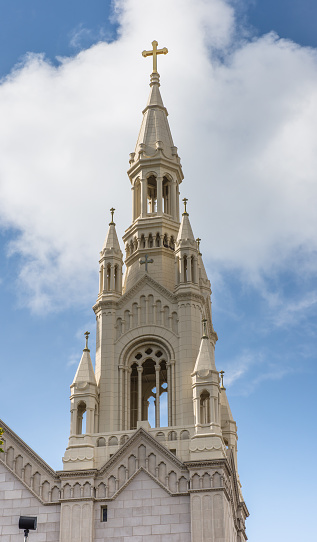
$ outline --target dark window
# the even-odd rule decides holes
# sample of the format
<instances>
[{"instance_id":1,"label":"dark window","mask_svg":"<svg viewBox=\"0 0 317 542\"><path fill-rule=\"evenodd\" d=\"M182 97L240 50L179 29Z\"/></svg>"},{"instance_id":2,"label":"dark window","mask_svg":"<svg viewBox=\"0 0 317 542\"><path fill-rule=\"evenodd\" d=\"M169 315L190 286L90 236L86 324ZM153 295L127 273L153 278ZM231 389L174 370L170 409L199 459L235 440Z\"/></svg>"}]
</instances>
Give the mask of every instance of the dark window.
<instances>
[{"instance_id":1,"label":"dark window","mask_svg":"<svg viewBox=\"0 0 317 542\"><path fill-rule=\"evenodd\" d=\"M101 522L107 522L107 506L101 506Z\"/></svg>"}]
</instances>

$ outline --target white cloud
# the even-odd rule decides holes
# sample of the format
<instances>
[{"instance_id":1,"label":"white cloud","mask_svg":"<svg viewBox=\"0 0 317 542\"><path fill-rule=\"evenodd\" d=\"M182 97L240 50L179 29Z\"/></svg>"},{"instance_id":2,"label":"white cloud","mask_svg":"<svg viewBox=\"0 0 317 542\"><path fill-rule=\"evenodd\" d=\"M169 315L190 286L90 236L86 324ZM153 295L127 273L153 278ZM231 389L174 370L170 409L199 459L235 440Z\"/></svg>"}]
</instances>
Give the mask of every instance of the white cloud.
<instances>
[{"instance_id":1,"label":"white cloud","mask_svg":"<svg viewBox=\"0 0 317 542\"><path fill-rule=\"evenodd\" d=\"M2 223L18 231L10 249L20 255L18 284L27 304L35 311L50 310L76 302L84 303L97 293L98 255L106 232L110 206L115 206L119 236L128 225L131 217L129 183L125 173L128 166L128 154L133 150L141 120L141 112L146 102L151 61L142 58L141 51L155 39L169 48L169 54L159 61L159 70L162 75L162 96L169 111L171 129L182 160L185 177L181 190L183 195L189 196L189 210L194 232L201 237L204 257L218 266L226 266L241 270L254 278L289 265L293 253L301 249L303 261L309 261L311 271L316 270L316 239L317 215L315 211L317 158L314 133L317 122L317 52L277 38L273 33L252 41L239 41L235 28L233 8L222 0L162 0L159 10L156 2L145 0L122 0L116 2L116 13L120 24L118 41L96 45L72 58L63 60L58 68L51 66L42 56L32 55L0 85L0 190Z\"/></svg>"}]
</instances>

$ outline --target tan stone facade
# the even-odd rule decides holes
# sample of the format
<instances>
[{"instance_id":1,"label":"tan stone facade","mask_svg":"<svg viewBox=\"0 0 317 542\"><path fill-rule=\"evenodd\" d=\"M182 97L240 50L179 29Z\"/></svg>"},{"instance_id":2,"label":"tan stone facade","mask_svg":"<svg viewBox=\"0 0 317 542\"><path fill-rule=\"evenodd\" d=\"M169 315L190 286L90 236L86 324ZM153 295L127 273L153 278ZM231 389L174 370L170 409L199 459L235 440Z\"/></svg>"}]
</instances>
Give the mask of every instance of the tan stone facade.
<instances>
[{"instance_id":1,"label":"tan stone facade","mask_svg":"<svg viewBox=\"0 0 317 542\"><path fill-rule=\"evenodd\" d=\"M100 271L99 290L94 308L97 329L95 371L91 359L87 340L79 366L71 387L71 432L63 460L64 471L55 473L7 428L6 433L6 451L1 466L8 490L30 495L30 507L24 506L24 515L32 515L35 499L39 516L53 510L50 532L42 528L40 540L65 542L144 541L241 542L246 539L245 522L248 512L242 497L237 468L237 429L215 363L215 347L217 336L213 328L210 297L211 291L197 240L193 234L186 205L180 221L180 187L183 177L179 156L173 142L160 92L159 74L151 74L150 92L135 150L130 156L129 176L132 192L132 222L124 234L125 273L123 278L123 256L112 217L99 260ZM7 523L2 521L0 529L1 539L12 542L18 539ZM5 493L4 509L12 515L12 499Z\"/></svg>"}]
</instances>

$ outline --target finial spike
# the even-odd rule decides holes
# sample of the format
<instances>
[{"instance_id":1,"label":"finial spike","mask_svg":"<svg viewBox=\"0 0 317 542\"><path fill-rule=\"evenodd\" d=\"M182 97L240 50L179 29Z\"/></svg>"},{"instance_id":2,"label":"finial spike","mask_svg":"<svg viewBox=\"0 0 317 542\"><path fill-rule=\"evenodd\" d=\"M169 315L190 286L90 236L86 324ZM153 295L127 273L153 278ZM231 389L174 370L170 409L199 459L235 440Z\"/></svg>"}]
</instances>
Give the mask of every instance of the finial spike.
<instances>
[{"instance_id":1,"label":"finial spike","mask_svg":"<svg viewBox=\"0 0 317 542\"><path fill-rule=\"evenodd\" d=\"M152 45L153 49L149 51L144 50L142 53L142 56L145 57L149 56L153 56L153 73L157 73L157 56L158 54L162 54L166 55L168 53L168 49L165 47L161 49L157 49L158 43L155 39L152 43Z\"/></svg>"},{"instance_id":2,"label":"finial spike","mask_svg":"<svg viewBox=\"0 0 317 542\"><path fill-rule=\"evenodd\" d=\"M113 221L114 216L115 208L112 207L110 210L111 214L111 223L110 221L109 225L115 225L114 220Z\"/></svg>"},{"instance_id":3,"label":"finial spike","mask_svg":"<svg viewBox=\"0 0 317 542\"><path fill-rule=\"evenodd\" d=\"M225 373L226 372L222 370L221 372L220 370L220 379L221 377L220 389L226 390L226 388L224 386L223 380L223 376Z\"/></svg>"},{"instance_id":4,"label":"finial spike","mask_svg":"<svg viewBox=\"0 0 317 542\"><path fill-rule=\"evenodd\" d=\"M183 200L182 200L184 203L184 210L183 215L188 215L187 210L187 204L188 200L187 198L183 198Z\"/></svg>"},{"instance_id":5,"label":"finial spike","mask_svg":"<svg viewBox=\"0 0 317 542\"><path fill-rule=\"evenodd\" d=\"M201 240L202 239L198 238L196 240L198 247L197 245L199 255L201 255L200 248L200 244Z\"/></svg>"},{"instance_id":6,"label":"finial spike","mask_svg":"<svg viewBox=\"0 0 317 542\"><path fill-rule=\"evenodd\" d=\"M90 333L91 332L86 331L84 334L86 339L86 343L85 346L84 351L90 351L88 347L88 340Z\"/></svg>"}]
</instances>

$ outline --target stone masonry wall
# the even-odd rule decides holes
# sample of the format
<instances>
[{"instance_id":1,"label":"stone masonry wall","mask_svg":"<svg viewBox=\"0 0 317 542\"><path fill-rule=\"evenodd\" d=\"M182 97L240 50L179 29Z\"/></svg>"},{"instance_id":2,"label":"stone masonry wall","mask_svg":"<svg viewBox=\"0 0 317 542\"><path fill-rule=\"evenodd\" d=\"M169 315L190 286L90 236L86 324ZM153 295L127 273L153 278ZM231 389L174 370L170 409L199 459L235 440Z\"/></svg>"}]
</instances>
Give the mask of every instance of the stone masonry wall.
<instances>
[{"instance_id":1,"label":"stone masonry wall","mask_svg":"<svg viewBox=\"0 0 317 542\"><path fill-rule=\"evenodd\" d=\"M60 505L44 505L11 473L7 469L4 465L0 463L0 538L1 542L21 542L23 539L23 531L19 530L18 525L20 515L37 516L37 531L33 534L30 531L29 540L33 539L37 542L59 542L60 509Z\"/></svg>"},{"instance_id":2,"label":"stone masonry wall","mask_svg":"<svg viewBox=\"0 0 317 542\"><path fill-rule=\"evenodd\" d=\"M152 480L145 472L140 472L113 502L95 503L95 537L94 542L136 542L159 542L163 541L174 542L190 542L191 538L190 531L190 496L182 496L172 497ZM108 518L106 523L101 521L101 505L107 505Z\"/></svg>"}]
</instances>

